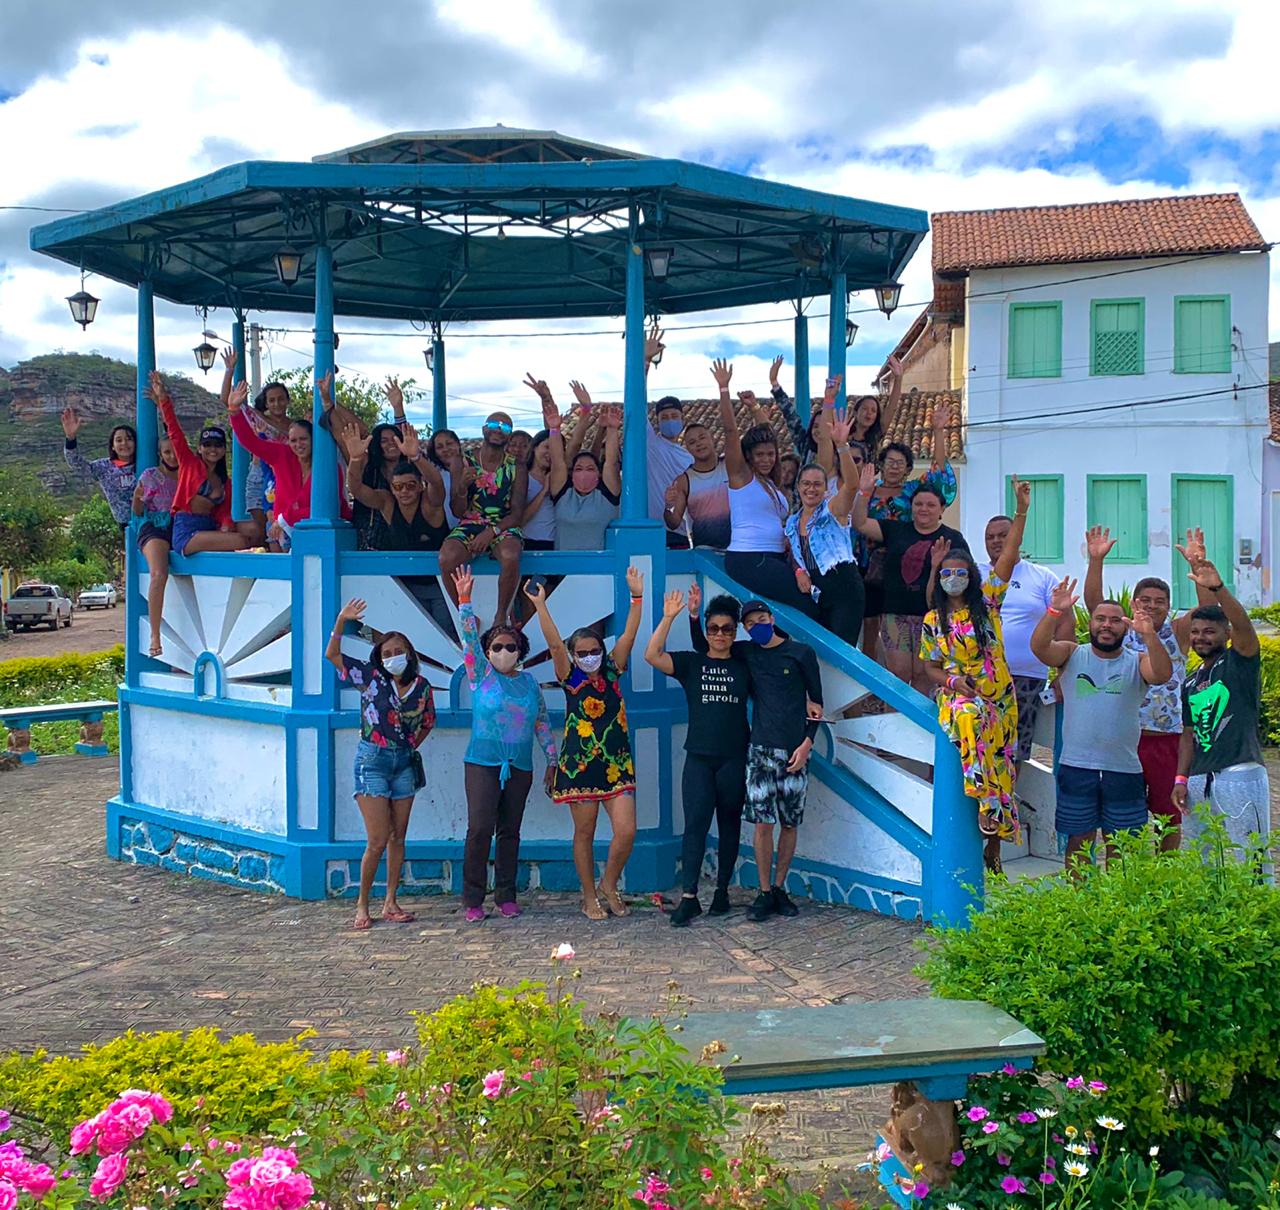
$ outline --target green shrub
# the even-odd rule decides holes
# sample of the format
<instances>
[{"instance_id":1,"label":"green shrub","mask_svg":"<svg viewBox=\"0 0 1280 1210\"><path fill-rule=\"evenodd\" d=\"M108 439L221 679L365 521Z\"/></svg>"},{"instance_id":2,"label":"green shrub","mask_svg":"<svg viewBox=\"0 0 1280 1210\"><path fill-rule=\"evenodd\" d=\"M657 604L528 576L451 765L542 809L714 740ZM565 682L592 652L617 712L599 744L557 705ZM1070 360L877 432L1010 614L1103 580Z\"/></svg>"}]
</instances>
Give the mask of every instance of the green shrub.
<instances>
[{"instance_id":1,"label":"green shrub","mask_svg":"<svg viewBox=\"0 0 1280 1210\"><path fill-rule=\"evenodd\" d=\"M1269 605L1252 608L1248 611L1250 618L1268 623L1273 626L1280 627L1280 603L1274 603Z\"/></svg>"},{"instance_id":2,"label":"green shrub","mask_svg":"<svg viewBox=\"0 0 1280 1210\"><path fill-rule=\"evenodd\" d=\"M115 699L117 686L124 676L125 657L123 645L117 645L108 651L93 653L69 653L57 656L8 659L0 662L0 707L96 699Z\"/></svg>"},{"instance_id":3,"label":"green shrub","mask_svg":"<svg viewBox=\"0 0 1280 1210\"><path fill-rule=\"evenodd\" d=\"M940 996L991 1001L1047 1040L1043 1068L1062 1075L1085 1074L1109 1084L1108 1104L1142 1139L1168 1138L1175 1151L1224 1134L1252 1113L1274 1125L1280 1116L1280 896L1274 887L1256 882L1251 867L1222 858L1223 830L1212 823L1204 840L1178 853L1156 854L1150 834L1117 837L1123 856L1112 871L1087 870L1079 885L1063 877L1010 884L998 879L989 885L985 911L972 919L969 929L936 930L926 943L932 953L919 970Z\"/></svg>"}]
</instances>

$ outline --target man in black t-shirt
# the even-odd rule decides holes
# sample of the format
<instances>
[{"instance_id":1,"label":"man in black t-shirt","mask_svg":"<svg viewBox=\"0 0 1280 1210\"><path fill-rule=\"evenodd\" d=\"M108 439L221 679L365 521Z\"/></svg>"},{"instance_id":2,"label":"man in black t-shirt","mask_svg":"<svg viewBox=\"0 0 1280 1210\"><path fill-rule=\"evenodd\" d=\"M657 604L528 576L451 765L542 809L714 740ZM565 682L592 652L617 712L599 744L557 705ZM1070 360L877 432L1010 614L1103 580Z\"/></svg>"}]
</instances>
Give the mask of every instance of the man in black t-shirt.
<instances>
[{"instance_id":1,"label":"man in black t-shirt","mask_svg":"<svg viewBox=\"0 0 1280 1210\"><path fill-rule=\"evenodd\" d=\"M707 607L707 652L665 650L671 625L684 607L684 594L672 591L664 597L664 615L644 651L646 662L682 683L688 707L682 790L685 825L682 846L683 895L670 920L674 927L684 927L702 911L697 895L710 821L715 817L718 830L717 888L709 910L712 915L724 914L730 907L727 890L739 854L748 740L747 704L751 681L746 662L732 653L740 615L739 601L727 595L714 598Z\"/></svg>"},{"instance_id":2,"label":"man in black t-shirt","mask_svg":"<svg viewBox=\"0 0 1280 1210\"><path fill-rule=\"evenodd\" d=\"M1218 602L1196 608L1190 616L1190 646L1202 663L1187 675L1182 689L1183 723L1173 804L1185 813L1189 804L1207 803L1212 814L1221 819L1239 855L1244 857L1257 838L1266 847L1270 829L1270 798L1268 777L1259 742L1261 683L1260 643L1246 610L1227 589L1215 566L1203 558L1194 565L1189 577ZM1184 830L1192 838L1204 831L1201 821L1193 816L1187 819ZM1270 862L1264 862L1264 872L1270 877Z\"/></svg>"},{"instance_id":3,"label":"man in black t-shirt","mask_svg":"<svg viewBox=\"0 0 1280 1210\"><path fill-rule=\"evenodd\" d=\"M785 891L786 878L795 852L798 826L802 823L808 778L808 761L819 722L809 717L809 704L820 713L822 688L817 657L811 647L777 633L770 605L755 599L742 606L742 623L752 641L733 643L732 653L744 660L750 672L753 709L746 773L746 803L742 817L755 825L753 841L760 889L747 914L758 922L773 914L795 916L799 911ZM707 642L697 621L694 592L690 595L690 626L694 648L705 651ZM780 826L775 858L774 826Z\"/></svg>"}]
</instances>

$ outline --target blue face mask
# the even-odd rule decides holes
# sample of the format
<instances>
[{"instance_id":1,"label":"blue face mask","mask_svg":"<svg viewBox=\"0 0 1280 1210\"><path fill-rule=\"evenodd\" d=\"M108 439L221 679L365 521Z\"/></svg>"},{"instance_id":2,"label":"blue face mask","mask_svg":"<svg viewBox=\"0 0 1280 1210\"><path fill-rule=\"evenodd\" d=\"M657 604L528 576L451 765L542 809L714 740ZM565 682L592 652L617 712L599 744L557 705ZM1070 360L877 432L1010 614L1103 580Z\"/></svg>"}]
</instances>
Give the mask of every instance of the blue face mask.
<instances>
[{"instance_id":1,"label":"blue face mask","mask_svg":"<svg viewBox=\"0 0 1280 1210\"><path fill-rule=\"evenodd\" d=\"M746 627L747 633L751 640L757 644L764 645L770 642L774 636L774 624L770 622L758 622Z\"/></svg>"},{"instance_id":2,"label":"blue face mask","mask_svg":"<svg viewBox=\"0 0 1280 1210\"><path fill-rule=\"evenodd\" d=\"M674 439L680 436L683 430L683 422L680 418L663 419L659 423L659 431L663 437L670 439Z\"/></svg>"}]
</instances>

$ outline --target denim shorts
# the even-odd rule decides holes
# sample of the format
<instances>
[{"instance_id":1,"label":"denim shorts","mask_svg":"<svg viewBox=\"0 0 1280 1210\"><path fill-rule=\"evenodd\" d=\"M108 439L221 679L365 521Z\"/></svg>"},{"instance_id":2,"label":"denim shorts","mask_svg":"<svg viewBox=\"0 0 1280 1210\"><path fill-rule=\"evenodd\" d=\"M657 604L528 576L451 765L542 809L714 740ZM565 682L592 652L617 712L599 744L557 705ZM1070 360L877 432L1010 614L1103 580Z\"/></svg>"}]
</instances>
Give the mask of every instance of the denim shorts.
<instances>
[{"instance_id":1,"label":"denim shorts","mask_svg":"<svg viewBox=\"0 0 1280 1210\"><path fill-rule=\"evenodd\" d=\"M1146 787L1142 773L1091 770L1059 763L1056 772L1056 830L1067 835L1093 835L1100 827L1105 834L1121 831L1137 831L1147 823Z\"/></svg>"},{"instance_id":2,"label":"denim shorts","mask_svg":"<svg viewBox=\"0 0 1280 1210\"><path fill-rule=\"evenodd\" d=\"M215 530L217 526L212 516L195 514L188 512L179 512L174 514L171 535L172 549L179 554L185 554L187 545L196 534Z\"/></svg>"},{"instance_id":3,"label":"denim shorts","mask_svg":"<svg viewBox=\"0 0 1280 1210\"><path fill-rule=\"evenodd\" d=\"M407 799L415 796L415 780L411 761L412 751L407 747L382 747L362 739L357 746L354 767L354 794L395 799Z\"/></svg>"}]
</instances>

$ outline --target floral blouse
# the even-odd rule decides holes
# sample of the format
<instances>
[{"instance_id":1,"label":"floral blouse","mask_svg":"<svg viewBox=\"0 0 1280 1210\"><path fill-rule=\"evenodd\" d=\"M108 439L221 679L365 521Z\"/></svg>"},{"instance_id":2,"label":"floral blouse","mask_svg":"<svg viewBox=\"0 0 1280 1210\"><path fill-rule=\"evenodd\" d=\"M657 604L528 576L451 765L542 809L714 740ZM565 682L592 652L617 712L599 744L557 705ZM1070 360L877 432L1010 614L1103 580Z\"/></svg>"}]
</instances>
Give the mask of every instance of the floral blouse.
<instances>
[{"instance_id":1,"label":"floral blouse","mask_svg":"<svg viewBox=\"0 0 1280 1210\"><path fill-rule=\"evenodd\" d=\"M1139 710L1141 730L1170 734L1180 734L1182 730L1182 687L1186 677L1186 659L1181 650L1171 623L1167 619L1156 636L1169 654L1174 671L1170 679L1162 684L1148 686ZM1146 645L1133 630L1128 629L1123 645L1141 656L1147 652Z\"/></svg>"},{"instance_id":2,"label":"floral blouse","mask_svg":"<svg viewBox=\"0 0 1280 1210\"><path fill-rule=\"evenodd\" d=\"M983 582L983 596L995 642L988 641L984 650L980 650L976 630L967 606L950 611L947 629L940 629L937 611L931 610L925 615L919 657L924 662L939 662L947 675L972 676L983 698L995 698L1012 683L1004 653L1001 617L1001 607L1009 585L990 574Z\"/></svg>"},{"instance_id":3,"label":"floral blouse","mask_svg":"<svg viewBox=\"0 0 1280 1210\"><path fill-rule=\"evenodd\" d=\"M557 761L557 749L549 724L547 707L540 687L532 674L524 670L509 676L496 671L485 656L480 643L478 622L470 603L462 603L460 613L464 642L464 664L467 680L472 692L472 736L463 760L471 764L501 767L500 783L505 784L511 767L526 771L532 769L532 744L535 736L551 766Z\"/></svg>"},{"instance_id":4,"label":"floral blouse","mask_svg":"<svg viewBox=\"0 0 1280 1210\"><path fill-rule=\"evenodd\" d=\"M343 653L340 678L361 690L361 739L382 748L408 747L417 748L435 726L436 716L433 693L429 682L422 676L417 677L407 691L401 692L391 676L377 670L370 662L355 659Z\"/></svg>"}]
</instances>

